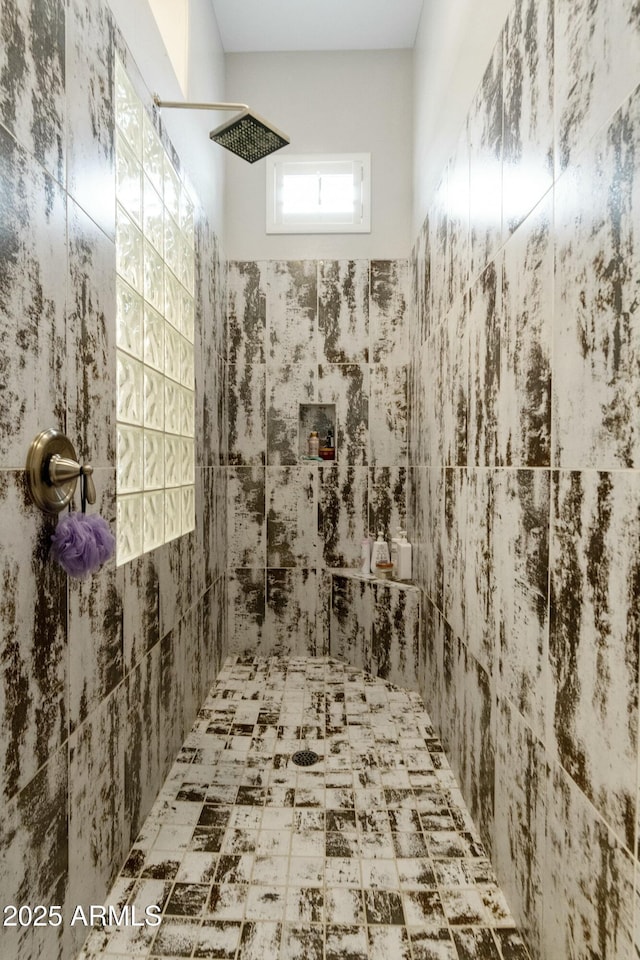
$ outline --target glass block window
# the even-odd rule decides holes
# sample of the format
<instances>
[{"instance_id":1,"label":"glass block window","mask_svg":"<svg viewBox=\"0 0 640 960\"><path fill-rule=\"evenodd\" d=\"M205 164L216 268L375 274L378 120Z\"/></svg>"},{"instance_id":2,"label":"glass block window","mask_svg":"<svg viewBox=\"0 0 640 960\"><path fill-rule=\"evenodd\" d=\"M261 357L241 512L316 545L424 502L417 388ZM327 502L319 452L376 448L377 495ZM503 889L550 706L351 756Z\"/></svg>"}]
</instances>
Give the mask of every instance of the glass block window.
<instances>
[{"instance_id":1,"label":"glass block window","mask_svg":"<svg viewBox=\"0 0 640 960\"><path fill-rule=\"evenodd\" d=\"M120 62L116 62L116 202L117 366L117 563L122 564L195 528L194 473L194 208L187 192L158 137Z\"/></svg>"}]
</instances>

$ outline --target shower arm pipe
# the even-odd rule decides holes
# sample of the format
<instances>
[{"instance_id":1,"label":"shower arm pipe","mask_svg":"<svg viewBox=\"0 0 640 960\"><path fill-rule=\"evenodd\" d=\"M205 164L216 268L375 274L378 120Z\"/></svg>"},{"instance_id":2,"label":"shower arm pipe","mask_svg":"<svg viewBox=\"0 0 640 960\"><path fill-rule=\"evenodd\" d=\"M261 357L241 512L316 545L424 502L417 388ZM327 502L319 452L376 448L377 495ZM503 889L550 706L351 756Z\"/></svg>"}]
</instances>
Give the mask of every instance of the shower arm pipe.
<instances>
[{"instance_id":1,"label":"shower arm pipe","mask_svg":"<svg viewBox=\"0 0 640 960\"><path fill-rule=\"evenodd\" d=\"M169 101L161 100L157 94L153 94L153 101L156 107L161 108L191 109L204 110L235 111L249 110L249 105L242 103L215 102L209 103L199 103L189 102Z\"/></svg>"}]
</instances>

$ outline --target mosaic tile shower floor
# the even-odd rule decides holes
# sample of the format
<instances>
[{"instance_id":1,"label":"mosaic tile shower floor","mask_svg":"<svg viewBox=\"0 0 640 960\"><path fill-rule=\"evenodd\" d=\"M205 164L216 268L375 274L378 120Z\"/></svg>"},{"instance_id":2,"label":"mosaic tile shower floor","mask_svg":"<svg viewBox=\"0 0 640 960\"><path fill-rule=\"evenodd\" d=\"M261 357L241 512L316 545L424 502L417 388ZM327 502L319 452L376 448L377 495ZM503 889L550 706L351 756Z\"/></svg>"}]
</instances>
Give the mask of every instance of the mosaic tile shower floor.
<instances>
[{"instance_id":1,"label":"mosaic tile shower floor","mask_svg":"<svg viewBox=\"0 0 640 960\"><path fill-rule=\"evenodd\" d=\"M213 960L525 960L529 958L420 697L331 659L227 659L110 894L108 903L136 905L139 915L149 903L163 907L161 925L94 930L77 960L192 957ZM319 763L307 768L295 766L290 756L306 746L320 755Z\"/></svg>"}]
</instances>

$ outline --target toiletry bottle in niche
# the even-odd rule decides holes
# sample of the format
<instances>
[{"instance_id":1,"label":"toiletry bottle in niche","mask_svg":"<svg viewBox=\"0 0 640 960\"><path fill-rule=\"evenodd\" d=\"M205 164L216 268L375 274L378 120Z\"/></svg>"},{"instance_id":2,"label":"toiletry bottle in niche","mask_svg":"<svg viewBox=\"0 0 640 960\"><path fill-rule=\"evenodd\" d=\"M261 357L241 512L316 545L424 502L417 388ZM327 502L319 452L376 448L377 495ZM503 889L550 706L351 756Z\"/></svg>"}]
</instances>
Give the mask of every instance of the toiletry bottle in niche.
<instances>
[{"instance_id":1,"label":"toiletry bottle in niche","mask_svg":"<svg viewBox=\"0 0 640 960\"><path fill-rule=\"evenodd\" d=\"M374 543L372 548L370 569L373 574L377 574L376 565L379 562L389 562L390 559L388 546L387 542L384 538L383 532L379 530L377 539Z\"/></svg>"},{"instance_id":2,"label":"toiletry bottle in niche","mask_svg":"<svg viewBox=\"0 0 640 960\"><path fill-rule=\"evenodd\" d=\"M308 440L308 456L319 457L319 437L318 432L314 430L310 434Z\"/></svg>"},{"instance_id":3,"label":"toiletry bottle in niche","mask_svg":"<svg viewBox=\"0 0 640 960\"><path fill-rule=\"evenodd\" d=\"M390 556L391 560L394 564L394 577L397 578L397 565L398 553L397 548L402 538L403 532L399 527L395 536L390 539Z\"/></svg>"},{"instance_id":4,"label":"toiletry bottle in niche","mask_svg":"<svg viewBox=\"0 0 640 960\"><path fill-rule=\"evenodd\" d=\"M332 430L327 433L326 442L326 446L328 453L327 459L331 460L335 460L335 443Z\"/></svg>"},{"instance_id":5,"label":"toiletry bottle in niche","mask_svg":"<svg viewBox=\"0 0 640 960\"><path fill-rule=\"evenodd\" d=\"M391 558L394 564L394 577L398 580L410 580L412 576L412 549L411 545L406 538L406 531L399 530L399 537L393 539L392 544Z\"/></svg>"}]
</instances>

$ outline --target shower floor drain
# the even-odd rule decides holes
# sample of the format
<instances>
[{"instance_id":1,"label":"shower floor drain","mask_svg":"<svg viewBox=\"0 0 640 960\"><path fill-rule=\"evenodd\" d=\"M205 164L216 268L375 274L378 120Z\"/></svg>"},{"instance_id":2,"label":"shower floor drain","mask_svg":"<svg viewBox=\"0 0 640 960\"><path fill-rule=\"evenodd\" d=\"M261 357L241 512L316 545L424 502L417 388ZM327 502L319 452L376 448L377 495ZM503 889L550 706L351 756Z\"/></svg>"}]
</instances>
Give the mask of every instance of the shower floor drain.
<instances>
[{"instance_id":1,"label":"shower floor drain","mask_svg":"<svg viewBox=\"0 0 640 960\"><path fill-rule=\"evenodd\" d=\"M310 750L302 750L292 754L292 761L297 765L305 767L315 764L319 759L319 755Z\"/></svg>"}]
</instances>

